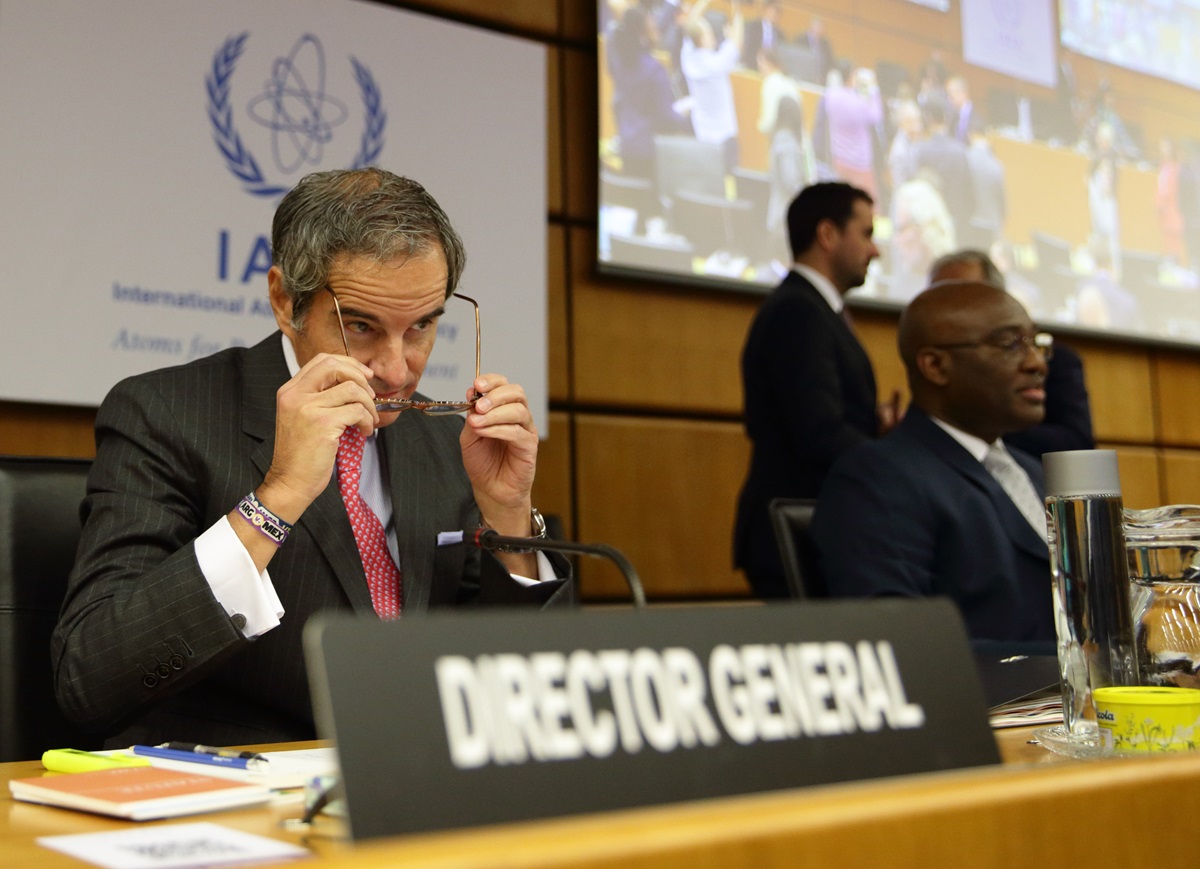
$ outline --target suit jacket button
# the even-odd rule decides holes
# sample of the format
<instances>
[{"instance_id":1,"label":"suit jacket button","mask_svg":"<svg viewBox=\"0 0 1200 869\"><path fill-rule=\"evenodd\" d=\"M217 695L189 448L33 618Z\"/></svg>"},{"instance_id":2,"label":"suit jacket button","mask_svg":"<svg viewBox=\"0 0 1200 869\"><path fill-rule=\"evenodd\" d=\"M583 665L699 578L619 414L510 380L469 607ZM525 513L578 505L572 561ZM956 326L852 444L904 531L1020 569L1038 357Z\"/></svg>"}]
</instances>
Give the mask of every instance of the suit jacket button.
<instances>
[{"instance_id":1,"label":"suit jacket button","mask_svg":"<svg viewBox=\"0 0 1200 869\"><path fill-rule=\"evenodd\" d=\"M151 673L145 673L143 680L144 686L151 689L156 687L159 680L157 676Z\"/></svg>"},{"instance_id":2,"label":"suit jacket button","mask_svg":"<svg viewBox=\"0 0 1200 869\"><path fill-rule=\"evenodd\" d=\"M239 630L243 630L246 626L247 620L243 614L238 613L231 616L232 625Z\"/></svg>"}]
</instances>

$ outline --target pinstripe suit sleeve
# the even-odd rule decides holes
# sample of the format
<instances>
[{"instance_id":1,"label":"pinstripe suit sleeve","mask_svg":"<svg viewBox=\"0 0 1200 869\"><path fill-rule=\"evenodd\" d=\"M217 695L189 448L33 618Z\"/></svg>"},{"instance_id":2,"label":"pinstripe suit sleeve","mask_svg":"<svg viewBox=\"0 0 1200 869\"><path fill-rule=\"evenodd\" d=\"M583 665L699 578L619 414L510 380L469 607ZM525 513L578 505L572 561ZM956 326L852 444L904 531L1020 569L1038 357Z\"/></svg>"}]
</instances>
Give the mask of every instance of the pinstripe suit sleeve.
<instances>
[{"instance_id":1,"label":"pinstripe suit sleeve","mask_svg":"<svg viewBox=\"0 0 1200 869\"><path fill-rule=\"evenodd\" d=\"M196 562L193 541L214 520L201 505L203 486L195 459L195 444L181 430L181 409L156 388L154 376L130 379L116 386L100 408L96 424L97 452L83 508L83 533L65 601L52 642L56 690L63 711L82 726L109 731L200 678L228 654L247 643L213 595Z\"/></svg>"}]
</instances>

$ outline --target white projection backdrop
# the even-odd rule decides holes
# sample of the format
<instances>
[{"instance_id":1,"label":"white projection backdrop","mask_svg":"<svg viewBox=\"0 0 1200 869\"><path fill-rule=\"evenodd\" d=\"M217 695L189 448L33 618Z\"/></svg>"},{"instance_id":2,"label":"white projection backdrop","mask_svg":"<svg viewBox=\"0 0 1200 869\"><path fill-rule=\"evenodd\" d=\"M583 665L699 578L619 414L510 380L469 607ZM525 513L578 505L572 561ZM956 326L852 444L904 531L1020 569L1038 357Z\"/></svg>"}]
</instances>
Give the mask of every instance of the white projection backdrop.
<instances>
[{"instance_id":1,"label":"white projection backdrop","mask_svg":"<svg viewBox=\"0 0 1200 869\"><path fill-rule=\"evenodd\" d=\"M484 370L503 372L527 388L541 431L546 432L545 310L545 52L539 44L355 0L215 0L170 4L155 0L0 0L0 256L6 283L0 320L0 399L93 405L123 376L192 359L232 345L254 343L275 329L266 301L271 217L281 195L309 171L374 164L422 182L442 204L465 239L469 260L461 289L481 302ZM456 398L465 392L473 364L473 330L469 306L451 304L421 390L435 397Z\"/></svg>"}]
</instances>

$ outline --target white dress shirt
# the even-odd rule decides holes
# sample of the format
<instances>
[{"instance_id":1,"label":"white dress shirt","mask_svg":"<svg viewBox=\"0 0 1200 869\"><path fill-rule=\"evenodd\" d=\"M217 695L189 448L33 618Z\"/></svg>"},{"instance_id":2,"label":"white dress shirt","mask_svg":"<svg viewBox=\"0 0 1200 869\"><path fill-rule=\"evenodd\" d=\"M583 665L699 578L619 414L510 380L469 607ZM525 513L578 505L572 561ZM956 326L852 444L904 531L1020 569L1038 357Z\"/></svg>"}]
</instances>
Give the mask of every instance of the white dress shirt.
<instances>
[{"instance_id":1,"label":"white dress shirt","mask_svg":"<svg viewBox=\"0 0 1200 869\"><path fill-rule=\"evenodd\" d=\"M812 283L834 312L840 316L845 306L844 298L836 289L829 278L809 266L799 263L792 264L793 270L800 274Z\"/></svg>"}]
</instances>

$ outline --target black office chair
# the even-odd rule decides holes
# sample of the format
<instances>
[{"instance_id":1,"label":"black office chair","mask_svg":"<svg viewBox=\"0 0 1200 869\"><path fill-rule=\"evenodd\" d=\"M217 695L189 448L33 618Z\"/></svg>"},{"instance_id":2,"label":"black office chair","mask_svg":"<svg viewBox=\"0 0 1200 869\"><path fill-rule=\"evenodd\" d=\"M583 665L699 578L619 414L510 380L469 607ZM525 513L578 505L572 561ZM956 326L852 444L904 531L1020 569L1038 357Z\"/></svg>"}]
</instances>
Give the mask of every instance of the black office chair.
<instances>
[{"instance_id":1,"label":"black office chair","mask_svg":"<svg viewBox=\"0 0 1200 869\"><path fill-rule=\"evenodd\" d=\"M0 456L0 762L37 759L45 749L67 747L88 749L101 747L100 737L83 734L63 717L54 698L49 640L65 595L67 577L73 564L80 535L79 507L83 498L90 460Z\"/></svg>"},{"instance_id":2,"label":"black office chair","mask_svg":"<svg viewBox=\"0 0 1200 869\"><path fill-rule=\"evenodd\" d=\"M809 532L809 528L817 503L815 499L774 498L769 504L769 512L791 594L794 599L828 598L828 592L818 567L816 550Z\"/></svg>"}]
</instances>

